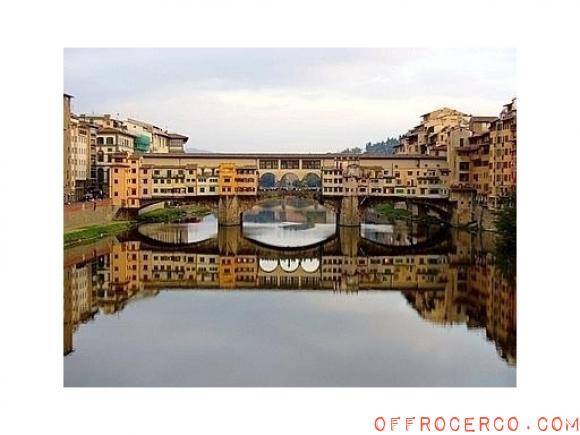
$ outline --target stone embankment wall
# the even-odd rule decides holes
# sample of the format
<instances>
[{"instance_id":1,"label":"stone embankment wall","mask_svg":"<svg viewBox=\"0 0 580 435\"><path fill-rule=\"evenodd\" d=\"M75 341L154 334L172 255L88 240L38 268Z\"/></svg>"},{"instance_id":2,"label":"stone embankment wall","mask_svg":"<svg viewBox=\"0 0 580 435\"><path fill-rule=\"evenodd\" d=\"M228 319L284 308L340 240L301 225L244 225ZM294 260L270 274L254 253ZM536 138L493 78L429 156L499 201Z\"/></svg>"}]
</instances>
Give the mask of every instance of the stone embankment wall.
<instances>
[{"instance_id":1,"label":"stone embankment wall","mask_svg":"<svg viewBox=\"0 0 580 435\"><path fill-rule=\"evenodd\" d=\"M476 205L474 208L475 221L476 219L479 230L491 231L495 231L495 214L491 210L484 206L480 205Z\"/></svg>"},{"instance_id":2,"label":"stone embankment wall","mask_svg":"<svg viewBox=\"0 0 580 435\"><path fill-rule=\"evenodd\" d=\"M81 202L64 205L64 231L68 231L77 228L92 225L106 224L112 221L117 211L117 207L112 206L110 199L105 199L103 200L97 200L94 202Z\"/></svg>"},{"instance_id":3,"label":"stone embankment wall","mask_svg":"<svg viewBox=\"0 0 580 435\"><path fill-rule=\"evenodd\" d=\"M113 243L118 243L114 236L108 236L100 239L90 244L83 244L65 248L64 251L64 267L66 268L79 263L91 261L99 256L109 254L112 250Z\"/></svg>"}]
</instances>

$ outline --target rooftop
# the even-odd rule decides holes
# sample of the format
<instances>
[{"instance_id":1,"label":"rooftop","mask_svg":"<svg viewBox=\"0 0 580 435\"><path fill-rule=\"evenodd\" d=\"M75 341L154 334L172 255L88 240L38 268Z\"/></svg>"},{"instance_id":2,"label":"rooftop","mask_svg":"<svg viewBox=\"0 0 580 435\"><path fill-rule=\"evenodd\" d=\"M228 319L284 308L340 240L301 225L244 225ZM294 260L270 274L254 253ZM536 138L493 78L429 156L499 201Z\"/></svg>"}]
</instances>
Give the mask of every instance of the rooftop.
<instances>
[{"instance_id":1,"label":"rooftop","mask_svg":"<svg viewBox=\"0 0 580 435\"><path fill-rule=\"evenodd\" d=\"M472 116L471 119L472 122L492 122L497 119L497 116Z\"/></svg>"},{"instance_id":2,"label":"rooftop","mask_svg":"<svg viewBox=\"0 0 580 435\"><path fill-rule=\"evenodd\" d=\"M328 159L343 160L347 159L364 160L445 160L445 157L430 156L418 154L354 154L332 153L189 153L160 153L159 154L151 153L143 154L143 158L170 159L234 159Z\"/></svg>"},{"instance_id":3,"label":"rooftop","mask_svg":"<svg viewBox=\"0 0 580 435\"><path fill-rule=\"evenodd\" d=\"M127 131L115 128L109 127L103 127L105 128L100 128L97 133L98 134L121 134L132 137L137 137L133 134Z\"/></svg>"}]
</instances>

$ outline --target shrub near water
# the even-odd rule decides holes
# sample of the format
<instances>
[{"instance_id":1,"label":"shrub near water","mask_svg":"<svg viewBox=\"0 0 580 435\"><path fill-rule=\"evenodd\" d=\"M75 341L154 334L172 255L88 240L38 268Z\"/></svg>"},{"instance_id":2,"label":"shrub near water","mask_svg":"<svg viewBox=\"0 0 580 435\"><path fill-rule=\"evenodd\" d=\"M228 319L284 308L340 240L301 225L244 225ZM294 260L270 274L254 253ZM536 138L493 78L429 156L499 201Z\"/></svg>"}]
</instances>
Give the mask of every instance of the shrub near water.
<instances>
[{"instance_id":1,"label":"shrub near water","mask_svg":"<svg viewBox=\"0 0 580 435\"><path fill-rule=\"evenodd\" d=\"M378 213L382 214L387 217L395 219L407 219L412 217L411 212L405 209L396 208L394 204L390 203L384 203L375 208Z\"/></svg>"},{"instance_id":2,"label":"shrub near water","mask_svg":"<svg viewBox=\"0 0 580 435\"><path fill-rule=\"evenodd\" d=\"M177 207L170 207L151 211L139 216L138 221L143 222L151 223L158 222L174 222L193 217L199 217L206 214L210 211L204 207L193 205Z\"/></svg>"}]
</instances>

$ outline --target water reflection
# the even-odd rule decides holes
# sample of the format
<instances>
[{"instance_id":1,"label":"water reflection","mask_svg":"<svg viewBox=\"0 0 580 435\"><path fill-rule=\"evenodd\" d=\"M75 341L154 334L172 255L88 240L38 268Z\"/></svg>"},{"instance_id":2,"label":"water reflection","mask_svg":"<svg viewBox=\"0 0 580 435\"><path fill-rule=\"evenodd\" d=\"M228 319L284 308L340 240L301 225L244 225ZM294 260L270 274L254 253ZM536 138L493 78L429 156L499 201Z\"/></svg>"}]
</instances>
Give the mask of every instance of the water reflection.
<instances>
[{"instance_id":1,"label":"water reflection","mask_svg":"<svg viewBox=\"0 0 580 435\"><path fill-rule=\"evenodd\" d=\"M418 252L392 253L360 237L357 229L341 229L338 235L313 248L286 251L269 249L242 236L239 228L220 229L217 237L192 246L168 246L127 237L65 251L64 319L65 385L339 385L352 386L441 385L515 385L516 345L516 296L514 286L498 271L492 252L492 236L453 232L446 241ZM302 290L298 293L279 292L280 290Z\"/></svg>"},{"instance_id":2,"label":"water reflection","mask_svg":"<svg viewBox=\"0 0 580 435\"><path fill-rule=\"evenodd\" d=\"M415 208L410 210L410 214L416 220L400 219L396 219L383 216L372 209L368 209L364 216L364 221L361 225L361 236L367 239L389 246L412 246L428 242L431 239L438 236L441 232L445 230L444 225L437 222L431 222L427 220L421 221L416 219L424 219L430 217L428 209Z\"/></svg>"},{"instance_id":3,"label":"water reflection","mask_svg":"<svg viewBox=\"0 0 580 435\"><path fill-rule=\"evenodd\" d=\"M314 200L296 197L288 197L281 199L274 199L261 202L243 215L243 227L244 237L269 246L294 248L315 245L333 236L336 230L336 219L334 213Z\"/></svg>"},{"instance_id":4,"label":"water reflection","mask_svg":"<svg viewBox=\"0 0 580 435\"><path fill-rule=\"evenodd\" d=\"M140 225L138 229L139 233L156 241L172 244L187 244L196 243L217 237L218 227L217 218L212 213L200 218L199 222L179 223L149 223Z\"/></svg>"}]
</instances>

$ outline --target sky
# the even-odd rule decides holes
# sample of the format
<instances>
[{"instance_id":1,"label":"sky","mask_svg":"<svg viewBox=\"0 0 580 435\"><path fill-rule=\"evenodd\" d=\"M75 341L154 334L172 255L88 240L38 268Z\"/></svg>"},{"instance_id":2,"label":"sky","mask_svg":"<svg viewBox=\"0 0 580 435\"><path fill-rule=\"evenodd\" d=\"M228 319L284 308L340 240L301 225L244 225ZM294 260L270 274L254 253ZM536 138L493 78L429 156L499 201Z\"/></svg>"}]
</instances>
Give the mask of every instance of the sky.
<instances>
[{"instance_id":1,"label":"sky","mask_svg":"<svg viewBox=\"0 0 580 435\"><path fill-rule=\"evenodd\" d=\"M419 123L421 114L443 107L449 107L474 115L497 115L504 104L516 96L516 53L514 49L353 49L328 48L262 49L256 48L166 49L75 49L64 49L64 91L74 96L73 111L78 114L104 114L142 120L190 137L186 149L222 152L331 152L400 135Z\"/></svg>"}]
</instances>

